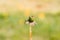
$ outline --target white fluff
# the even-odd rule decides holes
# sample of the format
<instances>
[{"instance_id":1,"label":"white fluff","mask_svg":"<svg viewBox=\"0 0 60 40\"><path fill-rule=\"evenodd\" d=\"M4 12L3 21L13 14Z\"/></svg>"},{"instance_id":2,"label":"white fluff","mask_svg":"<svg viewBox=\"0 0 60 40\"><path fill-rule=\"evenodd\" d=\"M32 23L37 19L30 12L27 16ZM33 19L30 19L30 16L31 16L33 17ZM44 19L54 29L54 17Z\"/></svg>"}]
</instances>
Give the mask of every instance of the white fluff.
<instances>
[{"instance_id":1,"label":"white fluff","mask_svg":"<svg viewBox=\"0 0 60 40\"><path fill-rule=\"evenodd\" d=\"M27 24L31 25L29 26L33 26L37 23L35 21L31 23L30 24L27 20L26 23Z\"/></svg>"},{"instance_id":2,"label":"white fluff","mask_svg":"<svg viewBox=\"0 0 60 40\"><path fill-rule=\"evenodd\" d=\"M28 20L27 22L26 20L26 24L29 24Z\"/></svg>"}]
</instances>

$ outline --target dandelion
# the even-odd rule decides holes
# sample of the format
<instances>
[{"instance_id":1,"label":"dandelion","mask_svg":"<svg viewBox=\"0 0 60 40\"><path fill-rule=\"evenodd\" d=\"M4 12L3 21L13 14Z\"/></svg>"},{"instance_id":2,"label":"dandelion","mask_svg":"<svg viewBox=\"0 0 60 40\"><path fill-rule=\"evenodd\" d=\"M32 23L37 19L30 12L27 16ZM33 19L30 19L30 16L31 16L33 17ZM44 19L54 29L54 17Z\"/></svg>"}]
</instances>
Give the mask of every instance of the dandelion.
<instances>
[{"instance_id":1,"label":"dandelion","mask_svg":"<svg viewBox=\"0 0 60 40\"><path fill-rule=\"evenodd\" d=\"M35 21L32 19L35 17L32 16L31 18L30 16L28 20L26 20L26 24L29 24L30 25L29 29L30 33L30 40L32 40L32 26L36 25L35 24Z\"/></svg>"},{"instance_id":2,"label":"dandelion","mask_svg":"<svg viewBox=\"0 0 60 40\"><path fill-rule=\"evenodd\" d=\"M31 18L30 16L28 20L26 20L26 24L30 24L30 26L33 26L37 23L34 21L34 17L32 16Z\"/></svg>"},{"instance_id":3,"label":"dandelion","mask_svg":"<svg viewBox=\"0 0 60 40\"><path fill-rule=\"evenodd\" d=\"M44 13L40 13L38 16L38 18L42 19L42 21L45 17L45 14Z\"/></svg>"},{"instance_id":4,"label":"dandelion","mask_svg":"<svg viewBox=\"0 0 60 40\"><path fill-rule=\"evenodd\" d=\"M24 12L25 17L31 16L30 15L30 9L26 9Z\"/></svg>"},{"instance_id":5,"label":"dandelion","mask_svg":"<svg viewBox=\"0 0 60 40\"><path fill-rule=\"evenodd\" d=\"M8 13L4 13L2 14L6 20L7 16L8 18Z\"/></svg>"}]
</instances>

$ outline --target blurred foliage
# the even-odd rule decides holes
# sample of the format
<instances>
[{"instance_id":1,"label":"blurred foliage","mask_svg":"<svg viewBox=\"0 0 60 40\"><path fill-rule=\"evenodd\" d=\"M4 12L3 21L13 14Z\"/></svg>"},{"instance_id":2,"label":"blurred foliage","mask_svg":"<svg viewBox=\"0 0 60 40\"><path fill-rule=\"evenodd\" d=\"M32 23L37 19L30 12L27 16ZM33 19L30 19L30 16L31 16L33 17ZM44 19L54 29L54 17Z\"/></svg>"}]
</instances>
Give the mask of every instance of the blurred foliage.
<instances>
[{"instance_id":1,"label":"blurred foliage","mask_svg":"<svg viewBox=\"0 0 60 40\"><path fill-rule=\"evenodd\" d=\"M1 13L0 15L0 19L4 19L4 17Z\"/></svg>"},{"instance_id":2,"label":"blurred foliage","mask_svg":"<svg viewBox=\"0 0 60 40\"><path fill-rule=\"evenodd\" d=\"M0 13L0 19L4 19L3 20L9 17L9 15L5 13Z\"/></svg>"},{"instance_id":3,"label":"blurred foliage","mask_svg":"<svg viewBox=\"0 0 60 40\"><path fill-rule=\"evenodd\" d=\"M27 17L26 18L23 11L21 12L17 11L19 12L12 12L16 14L8 14L10 15L6 17L9 17L5 19L5 15L4 17L3 14L0 14L0 38L1 40L5 40L6 39L7 40L7 38L11 40L29 40L29 25L24 24L24 22ZM40 40L42 36L43 40L48 40L46 39L51 40L60 40L60 12L57 12L57 14L47 13L44 14L44 16L45 16L43 20L40 19L40 17L39 19L37 15L40 13L35 14L34 17L35 15L35 20L37 23L33 28L32 26L33 39L34 40L35 35L38 40ZM11 11L10 13L12 13ZM1 34L2 32L2 36ZM2 20L1 21L1 19L2 19ZM8 35L8 36L7 37L7 35ZM38 38L39 36L39 39Z\"/></svg>"}]
</instances>

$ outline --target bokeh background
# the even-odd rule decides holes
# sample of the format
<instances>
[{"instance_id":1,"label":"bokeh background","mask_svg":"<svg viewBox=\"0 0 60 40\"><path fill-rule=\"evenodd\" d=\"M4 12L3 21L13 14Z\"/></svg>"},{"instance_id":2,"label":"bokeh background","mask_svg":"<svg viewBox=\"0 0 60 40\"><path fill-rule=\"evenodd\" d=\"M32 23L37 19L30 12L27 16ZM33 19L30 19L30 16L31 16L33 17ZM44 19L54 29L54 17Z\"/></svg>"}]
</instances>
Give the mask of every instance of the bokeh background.
<instances>
[{"instance_id":1,"label":"bokeh background","mask_svg":"<svg viewBox=\"0 0 60 40\"><path fill-rule=\"evenodd\" d=\"M29 40L29 25L27 25L24 23L25 21L28 17L33 15L34 16L34 20L35 20L37 24L33 27L32 28L32 39L35 40L60 40L60 0L0 0L0 40Z\"/></svg>"}]
</instances>

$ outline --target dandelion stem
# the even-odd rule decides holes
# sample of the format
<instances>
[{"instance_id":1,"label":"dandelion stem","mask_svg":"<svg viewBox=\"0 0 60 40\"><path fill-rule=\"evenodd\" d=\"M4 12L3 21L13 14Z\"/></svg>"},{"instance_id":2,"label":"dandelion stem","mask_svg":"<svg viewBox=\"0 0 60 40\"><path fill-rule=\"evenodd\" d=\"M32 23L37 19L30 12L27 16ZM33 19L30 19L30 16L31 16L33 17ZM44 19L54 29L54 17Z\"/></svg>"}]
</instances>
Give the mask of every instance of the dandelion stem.
<instances>
[{"instance_id":1,"label":"dandelion stem","mask_svg":"<svg viewBox=\"0 0 60 40\"><path fill-rule=\"evenodd\" d=\"M30 31L29 29L30 33L30 40L32 40L32 27L30 25Z\"/></svg>"}]
</instances>

